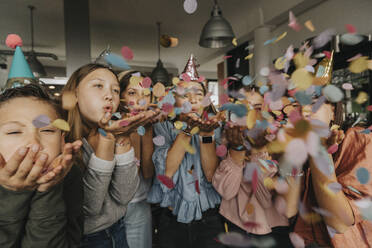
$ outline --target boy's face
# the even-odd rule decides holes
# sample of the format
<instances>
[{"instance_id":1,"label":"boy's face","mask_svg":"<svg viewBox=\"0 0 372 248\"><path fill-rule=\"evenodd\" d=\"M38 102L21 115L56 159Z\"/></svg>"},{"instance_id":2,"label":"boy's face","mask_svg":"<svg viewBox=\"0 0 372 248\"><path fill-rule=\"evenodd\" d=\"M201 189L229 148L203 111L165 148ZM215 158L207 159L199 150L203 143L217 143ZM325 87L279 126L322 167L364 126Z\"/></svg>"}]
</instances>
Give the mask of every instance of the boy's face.
<instances>
[{"instance_id":1,"label":"boy's face","mask_svg":"<svg viewBox=\"0 0 372 248\"><path fill-rule=\"evenodd\" d=\"M204 94L203 88L200 83L192 81L193 82L184 82L182 81L178 84L184 88L185 88L186 92L183 96L177 95L175 96L176 102L176 107L182 107L182 105L186 102L190 102L192 107L192 108L191 112L195 113L202 114L202 101L205 95Z\"/></svg>"},{"instance_id":2,"label":"boy's face","mask_svg":"<svg viewBox=\"0 0 372 248\"><path fill-rule=\"evenodd\" d=\"M41 115L45 115L50 118L51 122L59 117L52 106L44 102L31 97L19 97L8 101L0 106L0 153L7 162L19 147L23 146L30 147L34 144L38 144L40 147L39 152L45 153L48 155L47 166L61 153L62 143L62 134L60 130L50 125L40 128L35 127L32 122L35 118Z\"/></svg>"}]
</instances>

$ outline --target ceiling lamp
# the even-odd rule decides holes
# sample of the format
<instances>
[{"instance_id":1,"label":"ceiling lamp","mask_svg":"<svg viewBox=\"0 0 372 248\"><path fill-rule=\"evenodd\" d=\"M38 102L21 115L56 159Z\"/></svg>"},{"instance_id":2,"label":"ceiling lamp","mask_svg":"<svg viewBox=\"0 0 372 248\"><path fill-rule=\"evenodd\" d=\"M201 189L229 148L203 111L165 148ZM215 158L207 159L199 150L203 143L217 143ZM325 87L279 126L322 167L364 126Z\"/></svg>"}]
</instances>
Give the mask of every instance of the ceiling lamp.
<instances>
[{"instance_id":1,"label":"ceiling lamp","mask_svg":"<svg viewBox=\"0 0 372 248\"><path fill-rule=\"evenodd\" d=\"M235 37L234 33L230 24L222 15L221 9L218 5L217 0L214 0L214 6L211 15L211 17L205 25L202 31L200 38L199 45L203 47L210 48L220 48L225 47L231 44L234 37Z\"/></svg>"},{"instance_id":2,"label":"ceiling lamp","mask_svg":"<svg viewBox=\"0 0 372 248\"><path fill-rule=\"evenodd\" d=\"M33 10L36 8L33 6L28 6L28 7L30 10L30 15L31 35L31 50L28 57L27 56L27 61L30 67L32 72L33 72L34 76L38 78L46 76L46 72L43 66L37 58L34 49L34 39L33 20Z\"/></svg>"},{"instance_id":3,"label":"ceiling lamp","mask_svg":"<svg viewBox=\"0 0 372 248\"><path fill-rule=\"evenodd\" d=\"M170 84L169 79L169 75L167 71L164 67L162 62L160 58L160 27L161 23L159 22L157 22L158 30L158 39L157 37L158 45L158 59L156 67L153 70L151 74L151 78L154 83L160 82L164 84L165 86L169 86Z\"/></svg>"}]
</instances>

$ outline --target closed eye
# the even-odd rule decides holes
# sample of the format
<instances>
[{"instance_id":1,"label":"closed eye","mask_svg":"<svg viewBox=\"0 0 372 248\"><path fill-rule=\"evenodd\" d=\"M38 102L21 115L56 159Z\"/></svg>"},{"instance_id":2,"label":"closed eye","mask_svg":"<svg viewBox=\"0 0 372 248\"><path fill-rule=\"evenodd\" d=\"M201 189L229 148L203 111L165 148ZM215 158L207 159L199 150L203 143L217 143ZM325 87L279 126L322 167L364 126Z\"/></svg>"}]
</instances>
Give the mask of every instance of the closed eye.
<instances>
[{"instance_id":1,"label":"closed eye","mask_svg":"<svg viewBox=\"0 0 372 248\"><path fill-rule=\"evenodd\" d=\"M9 135L14 135L23 133L19 131L18 131L14 131L12 132L8 132L5 134Z\"/></svg>"},{"instance_id":2,"label":"closed eye","mask_svg":"<svg viewBox=\"0 0 372 248\"><path fill-rule=\"evenodd\" d=\"M54 129L43 129L45 130L41 130L41 132L49 133L53 133L57 131Z\"/></svg>"}]
</instances>

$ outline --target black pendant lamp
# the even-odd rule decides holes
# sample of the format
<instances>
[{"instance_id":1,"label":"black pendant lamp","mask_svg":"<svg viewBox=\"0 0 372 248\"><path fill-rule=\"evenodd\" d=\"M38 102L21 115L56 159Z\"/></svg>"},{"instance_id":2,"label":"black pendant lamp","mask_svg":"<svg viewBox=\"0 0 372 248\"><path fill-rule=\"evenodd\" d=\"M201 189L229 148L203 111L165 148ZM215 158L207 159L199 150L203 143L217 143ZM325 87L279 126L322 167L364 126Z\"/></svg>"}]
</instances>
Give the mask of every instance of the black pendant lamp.
<instances>
[{"instance_id":1,"label":"black pendant lamp","mask_svg":"<svg viewBox=\"0 0 372 248\"><path fill-rule=\"evenodd\" d=\"M34 39L33 20L33 10L36 8L33 6L28 6L28 7L30 10L30 15L31 35L31 50L27 58L27 61L35 77L39 78L47 75L45 69L41 63L37 58L34 49Z\"/></svg>"},{"instance_id":2,"label":"black pendant lamp","mask_svg":"<svg viewBox=\"0 0 372 248\"><path fill-rule=\"evenodd\" d=\"M154 84L158 83L156 82L160 82L162 83L166 86L170 86L170 84L169 75L167 71L164 67L162 62L160 58L160 27L161 23L159 22L157 22L158 30L158 35L157 39L158 43L158 59L156 67L153 70L151 74L151 78Z\"/></svg>"},{"instance_id":3,"label":"black pendant lamp","mask_svg":"<svg viewBox=\"0 0 372 248\"><path fill-rule=\"evenodd\" d=\"M200 38L199 45L203 47L210 48L220 48L225 47L231 44L233 39L235 36L232 28L230 24L223 16L220 8L216 0L214 0L214 6L211 15L211 17L205 25L202 31Z\"/></svg>"}]
</instances>

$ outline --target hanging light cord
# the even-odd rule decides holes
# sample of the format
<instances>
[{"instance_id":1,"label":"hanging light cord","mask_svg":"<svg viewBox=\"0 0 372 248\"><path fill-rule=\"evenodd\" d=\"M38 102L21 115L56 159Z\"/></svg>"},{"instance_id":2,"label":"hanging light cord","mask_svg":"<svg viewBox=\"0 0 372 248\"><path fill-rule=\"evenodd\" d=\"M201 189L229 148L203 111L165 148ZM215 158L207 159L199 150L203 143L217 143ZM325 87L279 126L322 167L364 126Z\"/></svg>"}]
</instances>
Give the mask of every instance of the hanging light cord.
<instances>
[{"instance_id":1,"label":"hanging light cord","mask_svg":"<svg viewBox=\"0 0 372 248\"><path fill-rule=\"evenodd\" d=\"M34 36L33 21L33 10L36 8L33 6L29 5L28 7L30 10L30 17L31 33L31 51L34 51Z\"/></svg>"},{"instance_id":2,"label":"hanging light cord","mask_svg":"<svg viewBox=\"0 0 372 248\"><path fill-rule=\"evenodd\" d=\"M157 41L158 43L158 60L160 60L160 27L161 23L159 22L157 22L158 30L158 37Z\"/></svg>"}]
</instances>

